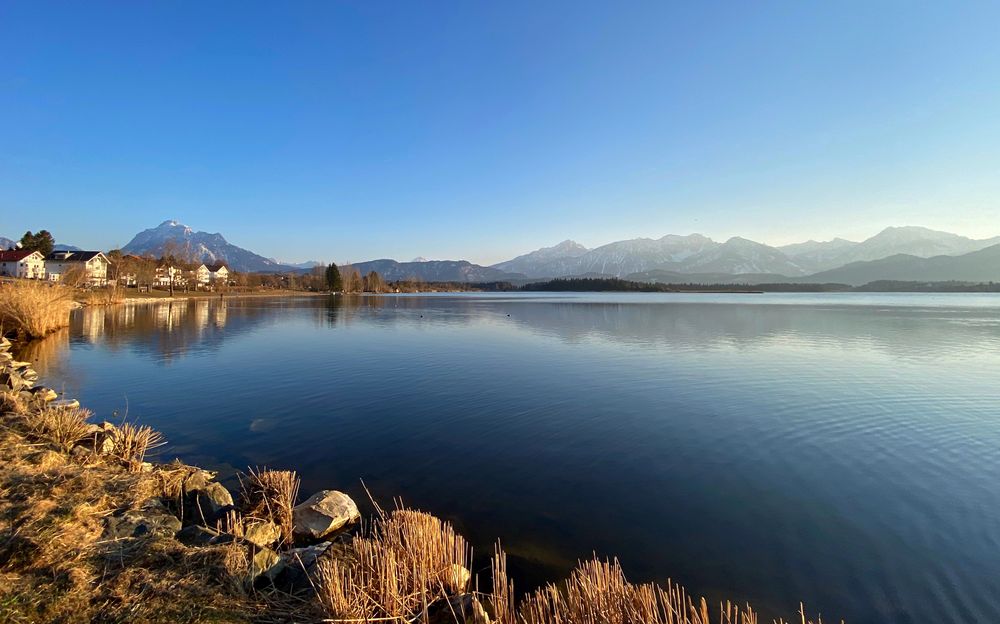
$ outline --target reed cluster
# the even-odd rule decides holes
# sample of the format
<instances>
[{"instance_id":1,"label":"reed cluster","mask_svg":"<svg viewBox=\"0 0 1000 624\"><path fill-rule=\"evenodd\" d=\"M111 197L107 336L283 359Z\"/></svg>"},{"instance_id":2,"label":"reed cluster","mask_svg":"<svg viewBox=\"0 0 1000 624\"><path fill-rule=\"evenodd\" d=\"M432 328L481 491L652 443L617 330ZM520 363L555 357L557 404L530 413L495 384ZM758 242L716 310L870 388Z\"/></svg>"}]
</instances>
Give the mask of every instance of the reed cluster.
<instances>
[{"instance_id":1,"label":"reed cluster","mask_svg":"<svg viewBox=\"0 0 1000 624\"><path fill-rule=\"evenodd\" d=\"M428 607L437 600L465 591L468 587L471 549L462 537L456 533L451 525L425 513L400 508L388 516L377 519L367 535L357 536L351 542L350 555L342 559L325 559L320 564L318 596L323 606L332 618L339 621L427 621Z\"/></svg>"},{"instance_id":2,"label":"reed cluster","mask_svg":"<svg viewBox=\"0 0 1000 624\"><path fill-rule=\"evenodd\" d=\"M294 471L286 471L250 468L247 473L239 475L241 487L240 506L246 516L273 522L281 529L282 544L291 544L293 540L293 508L296 502L301 481Z\"/></svg>"},{"instance_id":3,"label":"reed cluster","mask_svg":"<svg viewBox=\"0 0 1000 624\"><path fill-rule=\"evenodd\" d=\"M76 443L86 437L88 433L88 425L87 420L92 414L86 409L63 406L51 406L45 405L36 410L25 412L27 416L27 424L35 435L51 443L64 452L69 452Z\"/></svg>"},{"instance_id":4,"label":"reed cluster","mask_svg":"<svg viewBox=\"0 0 1000 624\"><path fill-rule=\"evenodd\" d=\"M41 337L58 329L69 325L69 314L73 305L72 290L63 286L32 280L15 280L11 282L0 284L0 333L14 333L22 337L33 338Z\"/></svg>"},{"instance_id":5,"label":"reed cluster","mask_svg":"<svg viewBox=\"0 0 1000 624\"><path fill-rule=\"evenodd\" d=\"M111 435L112 445L111 454L118 459L131 470L135 471L140 469L149 451L165 445L166 441L162 434L146 425L138 426L125 421L122 425L112 430Z\"/></svg>"}]
</instances>

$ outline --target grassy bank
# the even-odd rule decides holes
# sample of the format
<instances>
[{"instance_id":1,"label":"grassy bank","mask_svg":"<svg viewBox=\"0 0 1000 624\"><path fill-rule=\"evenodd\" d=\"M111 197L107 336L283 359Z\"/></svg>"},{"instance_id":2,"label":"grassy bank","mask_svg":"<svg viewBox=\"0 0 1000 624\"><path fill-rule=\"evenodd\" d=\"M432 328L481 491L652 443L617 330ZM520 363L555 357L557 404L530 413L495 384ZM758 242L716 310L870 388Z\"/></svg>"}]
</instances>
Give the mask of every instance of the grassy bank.
<instances>
[{"instance_id":1,"label":"grassy bank","mask_svg":"<svg viewBox=\"0 0 1000 624\"><path fill-rule=\"evenodd\" d=\"M209 472L177 462L148 464L148 455L164 442L156 431L131 424L97 424L86 410L56 402L46 389L30 387L31 371L22 363L12 362L0 342L0 452L0 622L373 622L511 624L756 624L758 618L750 608L724 604L710 609L705 601L690 597L679 585L630 584L616 561L583 561L567 580L528 593L518 602L499 543L488 561L474 563L470 546L450 525L428 514L403 508L379 510L364 523L354 522L313 539L302 536L297 522L298 478L294 472L250 468L240 476L240 490L231 494Z\"/></svg>"}]
</instances>

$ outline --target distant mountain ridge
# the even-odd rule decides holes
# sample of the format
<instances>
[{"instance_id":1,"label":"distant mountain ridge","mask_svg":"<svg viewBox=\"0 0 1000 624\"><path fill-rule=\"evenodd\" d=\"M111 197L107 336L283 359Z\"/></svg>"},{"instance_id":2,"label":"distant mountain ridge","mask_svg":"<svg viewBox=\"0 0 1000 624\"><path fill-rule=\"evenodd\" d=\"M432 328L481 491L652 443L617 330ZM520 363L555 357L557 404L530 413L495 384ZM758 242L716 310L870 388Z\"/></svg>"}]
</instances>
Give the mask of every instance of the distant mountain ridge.
<instances>
[{"instance_id":1,"label":"distant mountain ridge","mask_svg":"<svg viewBox=\"0 0 1000 624\"><path fill-rule=\"evenodd\" d=\"M231 244L219 233L198 232L174 220L166 220L156 227L140 232L121 250L125 253L160 256L167 250L207 264L225 262L231 269L241 272L274 272L295 270L294 267L283 265L273 260Z\"/></svg>"},{"instance_id":2,"label":"distant mountain ridge","mask_svg":"<svg viewBox=\"0 0 1000 624\"><path fill-rule=\"evenodd\" d=\"M7 250L11 248L16 246L17 242L11 239L4 237L0 237L0 250Z\"/></svg>"},{"instance_id":3,"label":"distant mountain ridge","mask_svg":"<svg viewBox=\"0 0 1000 624\"><path fill-rule=\"evenodd\" d=\"M982 282L1000 282L1000 243L983 249L956 256L942 255L926 258L908 254L898 254L876 260L854 262L838 268L813 274L803 281L814 283L822 282L841 283L858 286L877 281L913 281L922 282L945 281Z\"/></svg>"},{"instance_id":4,"label":"distant mountain ridge","mask_svg":"<svg viewBox=\"0 0 1000 624\"><path fill-rule=\"evenodd\" d=\"M613 242L590 250L569 240L554 247L540 249L491 266L502 270L521 272L532 278L566 277L591 273L620 277L656 270L676 273L729 274L736 276L747 274L781 275L794 278L832 269L855 262L879 259L902 253L924 258L939 255L956 256L985 248L1000 242L1000 237L978 240L916 226L887 228L862 243L840 239L822 242L812 241L775 247L738 237L720 243L699 234L665 236L659 239L642 238Z\"/></svg>"},{"instance_id":5,"label":"distant mountain ridge","mask_svg":"<svg viewBox=\"0 0 1000 624\"><path fill-rule=\"evenodd\" d=\"M414 279L429 282L485 282L519 280L525 280L524 274L516 274L489 267L485 267L465 261L429 260L417 262L399 262L389 259L380 259L350 265L363 275L375 270L387 281L409 280Z\"/></svg>"}]
</instances>

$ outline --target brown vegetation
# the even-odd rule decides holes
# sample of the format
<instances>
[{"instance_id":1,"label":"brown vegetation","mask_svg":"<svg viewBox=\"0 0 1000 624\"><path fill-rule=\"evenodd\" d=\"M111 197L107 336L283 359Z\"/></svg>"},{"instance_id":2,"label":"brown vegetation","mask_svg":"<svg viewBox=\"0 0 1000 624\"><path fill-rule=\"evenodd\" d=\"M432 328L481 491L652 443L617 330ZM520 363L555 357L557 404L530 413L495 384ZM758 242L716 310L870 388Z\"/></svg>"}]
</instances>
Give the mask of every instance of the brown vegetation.
<instances>
[{"instance_id":1,"label":"brown vegetation","mask_svg":"<svg viewBox=\"0 0 1000 624\"><path fill-rule=\"evenodd\" d=\"M240 584L230 582L241 573L226 546L189 549L175 541L150 535L125 539L106 539L106 518L121 510L136 509L145 499L162 494L162 482L157 472L131 472L113 462L83 462L73 455L62 452L63 442L77 435L75 425L56 435L57 444L50 443L53 430L39 423L78 422L70 410L41 414L6 414L0 424L0 520L0 621L7 622L248 622L265 609L261 598L245 592ZM4 407L11 408L16 402L4 397Z\"/></svg>"},{"instance_id":2,"label":"brown vegetation","mask_svg":"<svg viewBox=\"0 0 1000 624\"><path fill-rule=\"evenodd\" d=\"M253 518L274 522L281 530L283 544L292 544L292 511L298 495L300 481L295 471L277 471L266 469L249 469L247 475L240 475L241 490L240 503L241 508L246 515Z\"/></svg>"},{"instance_id":3,"label":"brown vegetation","mask_svg":"<svg viewBox=\"0 0 1000 624\"><path fill-rule=\"evenodd\" d=\"M43 336L58 329L69 325L69 313L73 306L72 291L66 287L33 280L14 280L0 284L0 335L11 333L30 338Z\"/></svg>"}]
</instances>

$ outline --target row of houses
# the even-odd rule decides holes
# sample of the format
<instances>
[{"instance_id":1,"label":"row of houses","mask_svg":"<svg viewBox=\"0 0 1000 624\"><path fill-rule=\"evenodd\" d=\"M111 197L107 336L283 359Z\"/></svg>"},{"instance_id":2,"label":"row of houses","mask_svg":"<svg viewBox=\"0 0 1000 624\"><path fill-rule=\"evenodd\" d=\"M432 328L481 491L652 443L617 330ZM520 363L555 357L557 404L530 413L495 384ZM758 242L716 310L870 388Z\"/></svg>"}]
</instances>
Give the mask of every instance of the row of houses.
<instances>
[{"instance_id":1,"label":"row of houses","mask_svg":"<svg viewBox=\"0 0 1000 624\"><path fill-rule=\"evenodd\" d=\"M60 281L65 274L79 270L89 284L100 285L106 284L110 260L100 251L56 251L44 257L39 251L9 250L0 252L0 276L56 281Z\"/></svg>"},{"instance_id":2,"label":"row of houses","mask_svg":"<svg viewBox=\"0 0 1000 624\"><path fill-rule=\"evenodd\" d=\"M164 287L168 287L172 285L176 287L197 287L229 283L229 269L223 262L210 265L201 264L194 269L185 269L176 266L163 264L157 267L154 285ZM133 273L124 277L132 282L127 285L135 285L136 277Z\"/></svg>"},{"instance_id":3,"label":"row of houses","mask_svg":"<svg viewBox=\"0 0 1000 624\"><path fill-rule=\"evenodd\" d=\"M60 281L69 274L78 273L82 282L92 286L107 286L111 260L101 251L56 251L44 257L39 251L9 250L0 252L0 276L53 281ZM229 283L229 269L223 262L210 265L201 264L194 269L185 269L167 264L157 265L152 281L155 286L185 286L194 287ZM132 260L136 262L123 262L123 270L119 271L118 280L122 285L135 286L139 281L138 273L125 270L127 266L133 266L149 260L133 256L124 256L123 261Z\"/></svg>"}]
</instances>

